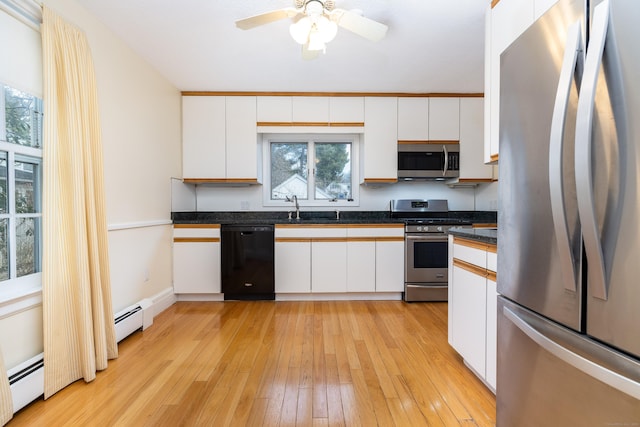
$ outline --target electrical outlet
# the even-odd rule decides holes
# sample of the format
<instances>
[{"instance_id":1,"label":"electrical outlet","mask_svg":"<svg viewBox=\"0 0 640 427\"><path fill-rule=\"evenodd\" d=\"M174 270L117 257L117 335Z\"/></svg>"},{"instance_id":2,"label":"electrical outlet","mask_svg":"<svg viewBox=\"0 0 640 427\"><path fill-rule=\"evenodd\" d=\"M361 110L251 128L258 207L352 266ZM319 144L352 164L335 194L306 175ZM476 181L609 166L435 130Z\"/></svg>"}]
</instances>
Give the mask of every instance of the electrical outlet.
<instances>
[{"instance_id":1,"label":"electrical outlet","mask_svg":"<svg viewBox=\"0 0 640 427\"><path fill-rule=\"evenodd\" d=\"M250 209L250 205L249 201L242 201L241 200L240 205L241 210L248 210Z\"/></svg>"}]
</instances>

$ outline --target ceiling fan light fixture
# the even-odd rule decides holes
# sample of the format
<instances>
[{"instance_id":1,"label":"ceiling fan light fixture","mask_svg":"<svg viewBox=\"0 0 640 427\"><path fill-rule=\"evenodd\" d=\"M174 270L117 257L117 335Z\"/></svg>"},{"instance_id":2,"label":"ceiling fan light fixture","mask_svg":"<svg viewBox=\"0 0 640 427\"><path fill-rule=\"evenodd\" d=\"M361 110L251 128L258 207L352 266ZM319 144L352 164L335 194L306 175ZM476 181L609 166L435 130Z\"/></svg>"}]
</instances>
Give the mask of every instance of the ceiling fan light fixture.
<instances>
[{"instance_id":1,"label":"ceiling fan light fixture","mask_svg":"<svg viewBox=\"0 0 640 427\"><path fill-rule=\"evenodd\" d=\"M309 39L308 48L309 51L321 51L326 52L326 46L321 33L317 31L312 30L309 35Z\"/></svg>"},{"instance_id":2,"label":"ceiling fan light fixture","mask_svg":"<svg viewBox=\"0 0 640 427\"><path fill-rule=\"evenodd\" d=\"M333 40L337 36L338 27L336 23L330 20L326 16L321 16L315 24L316 31L320 34L324 42L327 43Z\"/></svg>"},{"instance_id":3,"label":"ceiling fan light fixture","mask_svg":"<svg viewBox=\"0 0 640 427\"><path fill-rule=\"evenodd\" d=\"M290 30L290 34L295 41L300 44L304 44L308 42L311 29L313 25L309 17L303 17L295 23L291 24L289 30Z\"/></svg>"}]
</instances>

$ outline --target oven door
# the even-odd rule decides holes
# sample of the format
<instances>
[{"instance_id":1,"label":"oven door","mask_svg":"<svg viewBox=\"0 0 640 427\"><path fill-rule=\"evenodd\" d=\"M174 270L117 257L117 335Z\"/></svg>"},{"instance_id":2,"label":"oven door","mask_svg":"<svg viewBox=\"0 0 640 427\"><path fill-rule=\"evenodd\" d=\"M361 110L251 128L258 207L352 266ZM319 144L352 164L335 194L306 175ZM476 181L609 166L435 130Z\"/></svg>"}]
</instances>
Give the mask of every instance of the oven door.
<instances>
[{"instance_id":1,"label":"oven door","mask_svg":"<svg viewBox=\"0 0 640 427\"><path fill-rule=\"evenodd\" d=\"M446 234L442 233L407 233L405 236L405 283L447 283L448 277L448 239Z\"/></svg>"}]
</instances>

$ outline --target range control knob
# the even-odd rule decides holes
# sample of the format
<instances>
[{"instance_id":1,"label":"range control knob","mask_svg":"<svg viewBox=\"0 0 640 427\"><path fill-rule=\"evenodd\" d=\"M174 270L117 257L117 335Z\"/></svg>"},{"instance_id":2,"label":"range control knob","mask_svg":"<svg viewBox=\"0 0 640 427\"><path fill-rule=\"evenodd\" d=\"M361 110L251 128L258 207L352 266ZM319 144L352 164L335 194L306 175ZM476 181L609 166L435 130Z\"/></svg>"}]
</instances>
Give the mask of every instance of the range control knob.
<instances>
[{"instance_id":1,"label":"range control knob","mask_svg":"<svg viewBox=\"0 0 640 427\"><path fill-rule=\"evenodd\" d=\"M442 232L443 230L442 226L437 226L437 231Z\"/></svg>"},{"instance_id":2,"label":"range control knob","mask_svg":"<svg viewBox=\"0 0 640 427\"><path fill-rule=\"evenodd\" d=\"M423 227L421 226L417 226L417 231L419 232L423 231Z\"/></svg>"}]
</instances>

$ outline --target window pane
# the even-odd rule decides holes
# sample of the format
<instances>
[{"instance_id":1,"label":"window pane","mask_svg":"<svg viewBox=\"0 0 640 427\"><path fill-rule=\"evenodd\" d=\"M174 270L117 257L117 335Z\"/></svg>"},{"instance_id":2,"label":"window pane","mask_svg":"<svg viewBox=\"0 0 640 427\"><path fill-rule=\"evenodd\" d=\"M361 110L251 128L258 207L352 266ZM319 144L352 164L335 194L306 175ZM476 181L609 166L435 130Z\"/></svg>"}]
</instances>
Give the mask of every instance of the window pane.
<instances>
[{"instance_id":1,"label":"window pane","mask_svg":"<svg viewBox=\"0 0 640 427\"><path fill-rule=\"evenodd\" d=\"M0 281L9 279L9 245L8 222L8 218L0 219Z\"/></svg>"},{"instance_id":2,"label":"window pane","mask_svg":"<svg viewBox=\"0 0 640 427\"><path fill-rule=\"evenodd\" d=\"M8 86L4 86L4 92L6 119L6 134L7 142L39 148L41 147L42 129L42 100L31 95L12 88Z\"/></svg>"},{"instance_id":3,"label":"window pane","mask_svg":"<svg viewBox=\"0 0 640 427\"><path fill-rule=\"evenodd\" d=\"M8 175L7 170L7 152L0 152L0 214L4 214L8 213L8 183L7 179Z\"/></svg>"},{"instance_id":4,"label":"window pane","mask_svg":"<svg viewBox=\"0 0 640 427\"><path fill-rule=\"evenodd\" d=\"M346 199L351 198L351 143L317 143L315 146L315 199Z\"/></svg>"},{"instance_id":5,"label":"window pane","mask_svg":"<svg viewBox=\"0 0 640 427\"><path fill-rule=\"evenodd\" d=\"M16 269L17 277L19 277L40 271L39 242L39 218L18 218L16 221Z\"/></svg>"},{"instance_id":6,"label":"window pane","mask_svg":"<svg viewBox=\"0 0 640 427\"><path fill-rule=\"evenodd\" d=\"M283 199L295 195L300 199L308 199L308 193L307 143L271 143L271 200Z\"/></svg>"},{"instance_id":7,"label":"window pane","mask_svg":"<svg viewBox=\"0 0 640 427\"><path fill-rule=\"evenodd\" d=\"M15 172L15 200L17 213L35 213L40 211L39 200L39 165L32 163L20 161L16 161L14 166Z\"/></svg>"}]
</instances>

